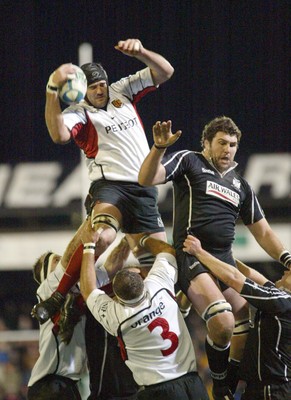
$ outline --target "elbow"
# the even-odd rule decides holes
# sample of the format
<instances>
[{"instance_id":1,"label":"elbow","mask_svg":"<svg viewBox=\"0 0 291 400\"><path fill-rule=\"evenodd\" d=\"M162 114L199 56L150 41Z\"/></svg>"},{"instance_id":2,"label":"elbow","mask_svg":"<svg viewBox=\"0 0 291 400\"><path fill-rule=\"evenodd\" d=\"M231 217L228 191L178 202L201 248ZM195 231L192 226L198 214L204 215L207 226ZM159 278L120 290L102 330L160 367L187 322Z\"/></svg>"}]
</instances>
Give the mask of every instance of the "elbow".
<instances>
[{"instance_id":1,"label":"elbow","mask_svg":"<svg viewBox=\"0 0 291 400\"><path fill-rule=\"evenodd\" d=\"M170 79L174 73L174 69L171 65L170 67L167 75L167 79Z\"/></svg>"},{"instance_id":2,"label":"elbow","mask_svg":"<svg viewBox=\"0 0 291 400\"><path fill-rule=\"evenodd\" d=\"M65 145L66 144L70 142L70 138L69 140L65 140L60 137L56 137L58 138L54 138L52 139L55 144Z\"/></svg>"},{"instance_id":3,"label":"elbow","mask_svg":"<svg viewBox=\"0 0 291 400\"><path fill-rule=\"evenodd\" d=\"M139 175L138 177L138 181L139 185L144 186L151 186L150 180L149 182L146 178Z\"/></svg>"},{"instance_id":4,"label":"elbow","mask_svg":"<svg viewBox=\"0 0 291 400\"><path fill-rule=\"evenodd\" d=\"M167 81L171 78L174 73L174 69L170 64L169 67L164 71L163 76L164 77L160 78L159 84L161 84Z\"/></svg>"}]
</instances>

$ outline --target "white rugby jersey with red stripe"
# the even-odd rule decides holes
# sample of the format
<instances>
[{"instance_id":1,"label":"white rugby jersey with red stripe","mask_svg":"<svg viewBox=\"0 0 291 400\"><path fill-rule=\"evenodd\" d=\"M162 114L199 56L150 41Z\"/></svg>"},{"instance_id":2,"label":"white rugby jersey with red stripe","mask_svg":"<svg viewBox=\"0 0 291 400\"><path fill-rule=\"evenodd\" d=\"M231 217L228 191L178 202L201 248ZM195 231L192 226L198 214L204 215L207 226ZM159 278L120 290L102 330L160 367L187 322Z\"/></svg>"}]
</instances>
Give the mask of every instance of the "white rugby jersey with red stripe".
<instances>
[{"instance_id":1,"label":"white rugby jersey with red stripe","mask_svg":"<svg viewBox=\"0 0 291 400\"><path fill-rule=\"evenodd\" d=\"M135 381L140 385L151 385L177 378L189 372L197 370L194 350L191 338L183 317L180 311L174 296L174 285L177 275L176 259L168 253L159 253L156 258L155 262L144 282L146 293L144 300L136 306L123 305L112 299L99 289L94 289L87 299L87 305L94 316L110 334L118 337L123 357L126 363L133 373Z\"/></svg>"},{"instance_id":2,"label":"white rugby jersey with red stripe","mask_svg":"<svg viewBox=\"0 0 291 400\"><path fill-rule=\"evenodd\" d=\"M69 107L63 111L64 121L76 143L85 154L88 168L90 181L93 181L104 178L107 180L115 180L133 182L137 182L139 170L144 159L149 152L149 148L142 122L136 108L137 102L148 93L156 89L153 82L150 70L148 67L136 73L120 80L114 83L109 86L109 100L107 106L102 109L98 109L90 105L85 101Z\"/></svg>"}]
</instances>

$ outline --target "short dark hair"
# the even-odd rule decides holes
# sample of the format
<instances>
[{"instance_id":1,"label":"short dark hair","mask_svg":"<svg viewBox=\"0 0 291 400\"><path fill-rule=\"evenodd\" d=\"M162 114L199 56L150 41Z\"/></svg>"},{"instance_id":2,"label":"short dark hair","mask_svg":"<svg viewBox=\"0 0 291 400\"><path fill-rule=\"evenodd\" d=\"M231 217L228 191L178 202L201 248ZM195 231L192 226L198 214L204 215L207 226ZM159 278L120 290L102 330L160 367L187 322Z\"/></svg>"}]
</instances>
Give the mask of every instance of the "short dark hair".
<instances>
[{"instance_id":1,"label":"short dark hair","mask_svg":"<svg viewBox=\"0 0 291 400\"><path fill-rule=\"evenodd\" d=\"M129 301L139 298L143 294L144 288L144 283L142 278L139 273L134 272L129 270L126 268L118 271L113 280L113 290L117 297L122 300Z\"/></svg>"},{"instance_id":2,"label":"short dark hair","mask_svg":"<svg viewBox=\"0 0 291 400\"><path fill-rule=\"evenodd\" d=\"M240 130L231 118L224 116L219 116L210 121L208 124L206 124L203 130L201 138L201 144L203 149L204 147L204 141L207 140L211 143L217 132L221 131L226 133L232 136L236 136L237 138L238 143L239 143L242 135Z\"/></svg>"}]
</instances>

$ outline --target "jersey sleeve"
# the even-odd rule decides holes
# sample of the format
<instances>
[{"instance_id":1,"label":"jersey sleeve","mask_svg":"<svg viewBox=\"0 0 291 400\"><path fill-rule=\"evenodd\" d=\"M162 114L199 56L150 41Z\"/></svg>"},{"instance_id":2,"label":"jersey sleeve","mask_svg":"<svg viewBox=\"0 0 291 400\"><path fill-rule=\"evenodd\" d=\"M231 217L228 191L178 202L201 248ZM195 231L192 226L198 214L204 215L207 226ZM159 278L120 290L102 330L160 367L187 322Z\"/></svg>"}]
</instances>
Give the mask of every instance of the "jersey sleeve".
<instances>
[{"instance_id":1,"label":"jersey sleeve","mask_svg":"<svg viewBox=\"0 0 291 400\"><path fill-rule=\"evenodd\" d=\"M177 280L177 264L176 259L172 254L166 253L159 253L156 258L154 263L146 279L149 280L157 280L161 282L164 286L172 292L174 292L174 285Z\"/></svg>"},{"instance_id":2,"label":"jersey sleeve","mask_svg":"<svg viewBox=\"0 0 291 400\"><path fill-rule=\"evenodd\" d=\"M181 151L175 152L171 154L166 154L163 158L162 163L166 170L166 182L169 181L173 180L179 176L184 174L185 170L185 167L187 163L187 157L191 152L188 150L185 150Z\"/></svg>"},{"instance_id":3,"label":"jersey sleeve","mask_svg":"<svg viewBox=\"0 0 291 400\"><path fill-rule=\"evenodd\" d=\"M128 98L134 103L136 103L150 91L154 90L158 87L154 86L154 85L149 66L144 69L139 71L134 74L124 78L112 84L111 85L111 89L116 92L120 93Z\"/></svg>"},{"instance_id":4,"label":"jersey sleeve","mask_svg":"<svg viewBox=\"0 0 291 400\"><path fill-rule=\"evenodd\" d=\"M92 314L97 321L113 336L117 336L120 318L123 313L123 307L118 303L111 298L103 291L99 289L95 289L89 295L86 302L89 309Z\"/></svg>"},{"instance_id":5,"label":"jersey sleeve","mask_svg":"<svg viewBox=\"0 0 291 400\"><path fill-rule=\"evenodd\" d=\"M262 209L255 193L246 180L242 179L241 180L243 184L243 185L245 197L242 203L240 211L240 215L244 224L249 225L259 221L260 220L265 217L263 209Z\"/></svg>"},{"instance_id":6,"label":"jersey sleeve","mask_svg":"<svg viewBox=\"0 0 291 400\"><path fill-rule=\"evenodd\" d=\"M264 313L281 314L287 312L291 312L291 295L284 291L276 288L274 284L269 281L264 285L259 285L247 277L242 290L240 294L251 304L259 310L266 312Z\"/></svg>"},{"instance_id":7,"label":"jersey sleeve","mask_svg":"<svg viewBox=\"0 0 291 400\"><path fill-rule=\"evenodd\" d=\"M79 104L77 105L73 105L66 108L62 113L66 127L72 132L73 128L76 126L81 125L85 125L87 122L86 114L85 112L85 108Z\"/></svg>"}]
</instances>

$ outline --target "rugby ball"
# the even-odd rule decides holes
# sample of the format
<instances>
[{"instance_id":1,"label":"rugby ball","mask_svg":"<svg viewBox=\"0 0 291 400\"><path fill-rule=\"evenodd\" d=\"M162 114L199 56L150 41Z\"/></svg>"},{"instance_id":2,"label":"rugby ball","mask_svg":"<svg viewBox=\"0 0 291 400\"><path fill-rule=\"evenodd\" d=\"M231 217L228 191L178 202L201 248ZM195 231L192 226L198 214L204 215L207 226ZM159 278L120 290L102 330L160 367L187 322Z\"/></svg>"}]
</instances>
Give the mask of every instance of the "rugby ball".
<instances>
[{"instance_id":1,"label":"rugby ball","mask_svg":"<svg viewBox=\"0 0 291 400\"><path fill-rule=\"evenodd\" d=\"M69 78L64 84L59 91L59 96L62 102L68 105L75 104L79 102L85 97L87 89L87 80L85 75L81 68L75 65L74 64L75 69L75 73L68 76Z\"/></svg>"}]
</instances>

